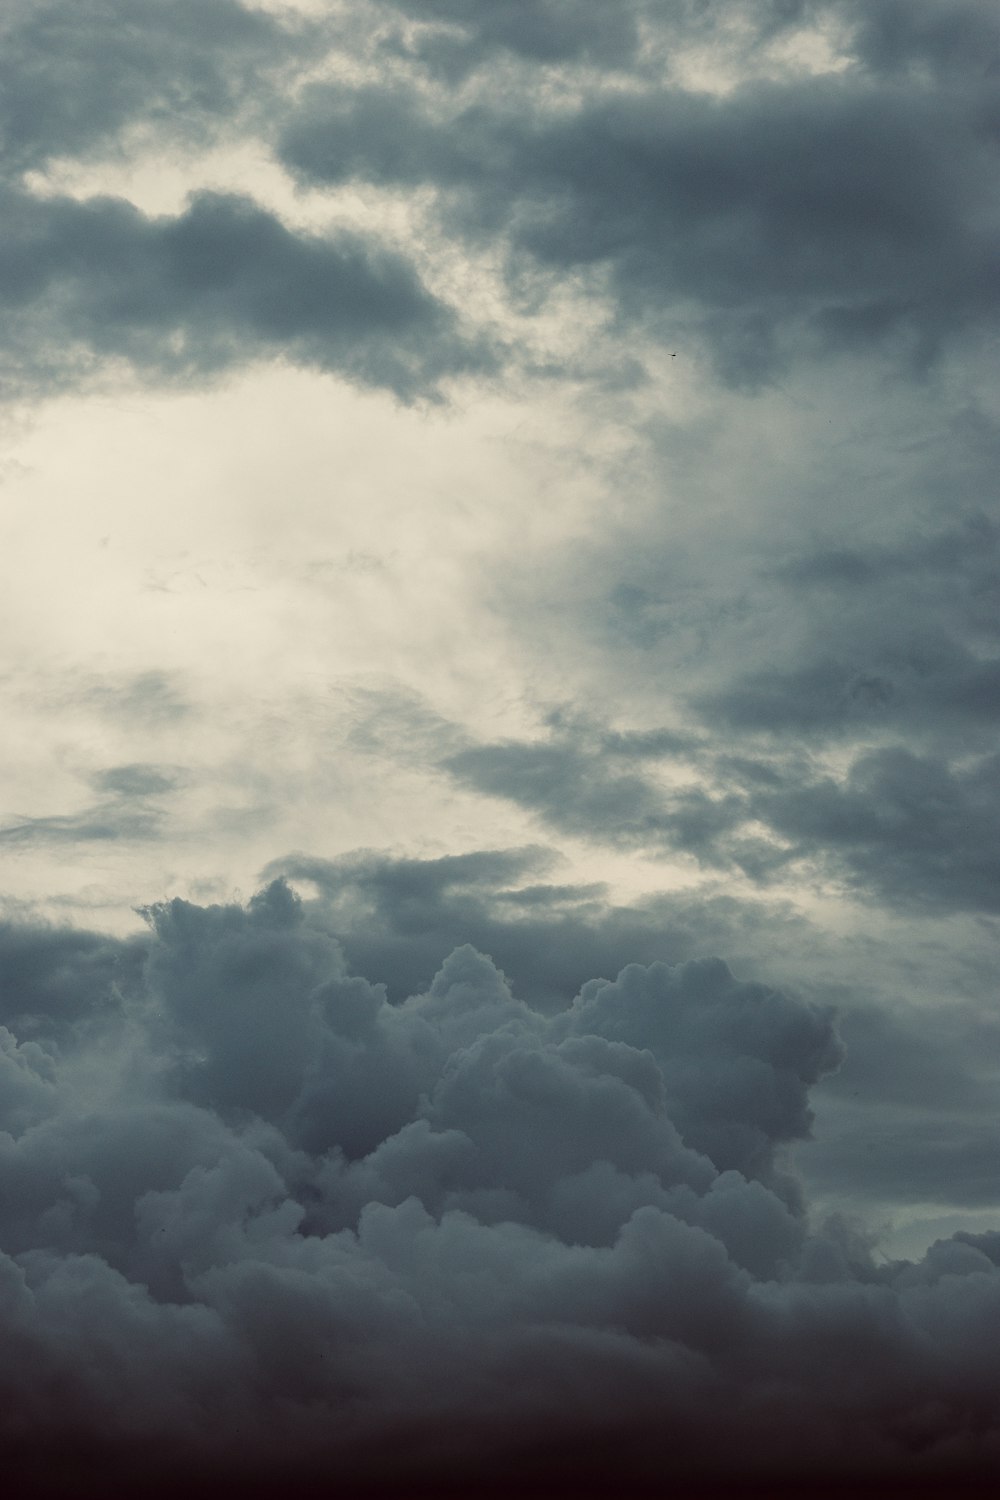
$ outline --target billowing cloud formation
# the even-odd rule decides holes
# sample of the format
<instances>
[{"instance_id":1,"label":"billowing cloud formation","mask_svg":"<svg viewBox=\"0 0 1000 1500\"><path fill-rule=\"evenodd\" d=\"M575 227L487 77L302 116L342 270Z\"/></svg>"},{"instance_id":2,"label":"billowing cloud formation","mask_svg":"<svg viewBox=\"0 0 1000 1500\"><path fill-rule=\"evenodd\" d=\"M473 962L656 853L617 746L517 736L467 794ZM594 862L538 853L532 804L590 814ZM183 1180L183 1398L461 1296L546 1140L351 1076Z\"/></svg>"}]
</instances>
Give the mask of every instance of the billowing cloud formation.
<instances>
[{"instance_id":1,"label":"billowing cloud formation","mask_svg":"<svg viewBox=\"0 0 1000 1500\"><path fill-rule=\"evenodd\" d=\"M625 967L616 980L592 979L569 1006L547 1015L520 1001L489 957L459 946L423 992L390 1005L381 986L349 972L330 928L277 881L242 908L168 902L149 910L150 939L127 945L40 931L8 934L3 1104L2 1421L7 1460L27 1484L57 1483L65 1461L81 1482L121 1481L153 1462L165 1483L243 1476L382 1482L579 1474L637 1482L662 1475L790 1477L817 1466L919 1480L989 1474L1000 1462L995 1406L1000 1269L997 1235L961 1235L934 1245L922 1262L879 1265L845 1226L811 1227L775 1150L809 1131L808 1088L842 1059L829 1011L734 976L720 960Z\"/></svg>"},{"instance_id":2,"label":"billowing cloud formation","mask_svg":"<svg viewBox=\"0 0 1000 1500\"><path fill-rule=\"evenodd\" d=\"M8 0L0 20L0 387L44 413L7 462L10 797L0 829L11 872L0 936L0 1473L17 1494L435 1491L710 1489L937 1485L949 1495L1000 1470L997 1009L991 936L999 906L1000 528L990 506L1000 435L983 377L998 310L995 197L1000 29L992 0L202 0ZM127 939L35 926L17 914L90 910L121 924L133 891L190 895L148 907L146 931ZM505 361L507 380L428 417L310 375L432 400ZM246 904L198 905L261 867L273 882ZM77 396L153 387L129 414Z\"/></svg>"}]
</instances>

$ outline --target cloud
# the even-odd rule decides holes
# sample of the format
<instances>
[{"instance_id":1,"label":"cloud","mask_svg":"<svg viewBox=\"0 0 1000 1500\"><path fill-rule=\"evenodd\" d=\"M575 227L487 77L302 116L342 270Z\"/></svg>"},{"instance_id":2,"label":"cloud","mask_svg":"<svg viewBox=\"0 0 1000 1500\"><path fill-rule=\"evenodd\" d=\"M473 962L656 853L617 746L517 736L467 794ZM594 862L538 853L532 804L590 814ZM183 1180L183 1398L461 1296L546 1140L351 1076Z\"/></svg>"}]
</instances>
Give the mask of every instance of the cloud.
<instances>
[{"instance_id":1,"label":"cloud","mask_svg":"<svg viewBox=\"0 0 1000 1500\"><path fill-rule=\"evenodd\" d=\"M178 776L162 768L138 763L108 768L90 778L93 789L102 795L99 802L75 814L27 817L0 827L0 844L31 845L42 843L72 843L112 840L145 841L161 837L165 814L160 800L178 787Z\"/></svg>"},{"instance_id":2,"label":"cloud","mask_svg":"<svg viewBox=\"0 0 1000 1500\"><path fill-rule=\"evenodd\" d=\"M842 11L855 24L854 44L869 69L898 76L926 67L937 74L962 74L985 80L994 75L1000 56L1000 33L994 8L985 0L959 0L953 5L940 0L918 0L912 4L890 0L875 11L856 0L848 0Z\"/></svg>"},{"instance_id":3,"label":"cloud","mask_svg":"<svg viewBox=\"0 0 1000 1500\"><path fill-rule=\"evenodd\" d=\"M992 1492L1000 1469L995 961L1000 533L989 505L999 438L982 379L996 319L997 12L986 0L675 0L353 0L346 6L227 0L11 0L0 20L0 383L15 402L142 385L162 402L50 401L11 466L11 526L67 595L15 579L12 767L20 787L0 834L17 882L0 929L0 1462L18 1494L276 1493L774 1491ZM122 890L146 890L143 931L119 938L43 925L29 909L114 912ZM424 403L504 368L504 389L432 416L331 389L317 374ZM27 509L66 520L63 573ZM247 902L226 895L265 859L267 885ZM198 579L198 591L136 592L142 579ZM226 383L223 406L173 399Z\"/></svg>"},{"instance_id":4,"label":"cloud","mask_svg":"<svg viewBox=\"0 0 1000 1500\"><path fill-rule=\"evenodd\" d=\"M20 226L0 257L0 315L9 352L3 378L12 394L80 379L119 360L156 379L191 379L274 356L393 390L407 399L436 392L443 378L495 368L499 358L488 331L464 331L454 310L423 285L412 263L373 238L328 240L292 230L265 207L230 194L200 195L176 218L151 220L118 200L59 200L29 176L61 160L84 161L120 152L143 131L151 141L259 138L300 181L326 188L350 183L437 198L438 216L420 214L423 256L505 246L511 285L576 283L642 335L708 349L723 379L747 390L769 383L791 359L878 349L919 373L996 318L993 239L979 207L992 176L994 150L988 58L999 45L988 6L963 5L958 21L930 2L907 14L892 5L876 21L852 4L735 7L728 32L703 6L596 5L499 3L475 13L448 0L379 7L311 23L229 1L16 6L5 26L5 224ZM843 66L816 76L760 66L738 86L713 97L663 73L675 51L736 45L758 61L778 39L811 37L825 26L840 39ZM506 97L490 83L490 59L515 68ZM337 82L307 81L315 58L337 63ZM566 89L546 92L553 69ZM343 48L362 68L343 68Z\"/></svg>"},{"instance_id":5,"label":"cloud","mask_svg":"<svg viewBox=\"0 0 1000 1500\"><path fill-rule=\"evenodd\" d=\"M427 989L446 956L463 941L493 955L517 994L546 1015L560 1014L597 973L609 980L631 963L680 965L705 952L728 952L739 972L767 988L774 975L790 990L837 1009L848 1057L810 1089L822 1125L794 1154L811 1190L828 1203L865 1203L879 1222L919 1200L931 1205L993 1203L993 1180L978 1167L992 1143L1000 1095L987 1061L996 1054L991 933L978 917L928 923L925 906L887 931L877 904L866 904L872 924L847 944L785 903L733 895L730 885L647 896L629 905L615 904L602 886L559 886L539 878L551 872L552 853L532 850L491 852L421 861L368 853L327 861L290 857L272 868L318 894L306 904L312 919L334 929L351 970L382 982L394 1003ZM915 1145L929 1128L934 1150ZM960 1166L968 1149L968 1175Z\"/></svg>"},{"instance_id":6,"label":"cloud","mask_svg":"<svg viewBox=\"0 0 1000 1500\"><path fill-rule=\"evenodd\" d=\"M757 804L779 834L796 841L796 848L842 865L852 885L873 890L890 903L916 902L941 911L961 909L995 912L1000 908L1000 869L995 852L1000 816L996 793L998 764L995 756L978 758L968 769L952 768L932 758L916 756L901 746L859 756L842 785L827 777L800 788L787 786L777 795L765 791Z\"/></svg>"},{"instance_id":7,"label":"cloud","mask_svg":"<svg viewBox=\"0 0 1000 1500\"><path fill-rule=\"evenodd\" d=\"M172 791L178 784L178 776L169 769L149 764L134 763L107 768L93 777L95 789L124 797L143 797L160 795Z\"/></svg>"},{"instance_id":8,"label":"cloud","mask_svg":"<svg viewBox=\"0 0 1000 1500\"><path fill-rule=\"evenodd\" d=\"M722 961L627 966L616 980L595 980L553 1015L524 1004L489 958L468 945L455 949L426 988L392 1005L380 986L350 971L326 920L277 881L242 908L171 901L149 910L150 934L138 947L35 930L0 948L37 977L16 1018L1 1057L12 1074L0 1160L3 1182L3 1447L28 1485L50 1485L59 1452L97 1483L122 1480L153 1455L170 1455L154 1483L234 1481L251 1465L261 1492L291 1476L384 1484L470 1480L484 1471L563 1482L579 1472L582 1433L593 1473L630 1483L668 1474L719 1479L872 1474L915 1482L988 1475L1000 1461L991 1397L997 1373L995 1342L984 1336L1000 1300L995 1234L941 1240L920 1263L879 1264L846 1227L810 1225L793 1182L774 1167L775 1148L809 1131L808 1089L841 1058L829 1012L762 985L738 982ZM73 1042L45 1031L57 966L75 1030ZM113 949L134 955L112 1005L94 975ZM472 882L516 870L487 855L466 870Z\"/></svg>"},{"instance_id":9,"label":"cloud","mask_svg":"<svg viewBox=\"0 0 1000 1500\"><path fill-rule=\"evenodd\" d=\"M783 623L790 615L802 624L795 642L769 641L769 665L751 664L722 688L694 700L708 721L735 729L819 737L900 730L934 737L942 744L950 728L961 745L981 734L985 745L1000 704L1000 657L997 653L996 608L1000 534L992 514L978 507L976 493L965 516L943 527L936 514L930 526L909 514L909 534L852 545L841 542L764 566L774 609ZM949 465L976 468L993 462L997 433L973 420L960 425L950 439Z\"/></svg>"},{"instance_id":10,"label":"cloud","mask_svg":"<svg viewBox=\"0 0 1000 1500\"><path fill-rule=\"evenodd\" d=\"M406 260L355 237L331 239L295 232L244 195L205 192L195 195L181 215L152 218L117 199L38 199L8 188L5 214L14 229L0 255L0 319L7 335L6 380L11 391L55 386L91 375L102 361L124 360L140 373L169 381L199 380L246 362L282 356L371 385L383 385L408 398L433 391L443 376L488 364L488 356L464 343L453 315L426 290Z\"/></svg>"},{"instance_id":11,"label":"cloud","mask_svg":"<svg viewBox=\"0 0 1000 1500\"><path fill-rule=\"evenodd\" d=\"M151 0L71 5L56 1L13 6L3 25L0 124L5 163L0 208L6 230L0 242L0 321L5 347L0 384L9 398L35 395L132 370L145 380L191 383L261 360L284 358L368 385L387 387L406 400L437 395L441 379L493 366L487 341L464 335L454 312L427 290L410 261L369 236L343 233L333 238L297 231L246 194L193 190L183 212L151 217L123 199L106 196L61 196L45 175L55 165L125 157L141 137L161 150L179 140L198 145L259 133L274 92L328 44L328 27L228 1Z\"/></svg>"},{"instance_id":12,"label":"cloud","mask_svg":"<svg viewBox=\"0 0 1000 1500\"><path fill-rule=\"evenodd\" d=\"M545 879L557 862L554 852L541 846L524 850L481 851L426 860L394 858L374 851L325 860L298 855L275 861L268 872L318 890L317 909L327 912L351 968L383 982L393 1003L427 987L449 952L466 941L491 954L525 1000L545 1013L565 1006L593 974L616 974L629 960L681 962L707 946L737 946L742 958L747 958L746 913L729 897L714 895L646 899L631 906L614 904L603 884L563 885ZM768 913L775 926L780 925L781 914Z\"/></svg>"},{"instance_id":13,"label":"cloud","mask_svg":"<svg viewBox=\"0 0 1000 1500\"><path fill-rule=\"evenodd\" d=\"M0 24L0 129L7 174L43 167L52 157L84 157L106 147L137 122L169 134L196 137L245 108L263 79L272 79L295 58L302 62L315 42L314 28L282 21L263 9L225 0L12 0Z\"/></svg>"},{"instance_id":14,"label":"cloud","mask_svg":"<svg viewBox=\"0 0 1000 1500\"><path fill-rule=\"evenodd\" d=\"M446 232L476 241L506 241L513 268L530 266L556 280L572 275L609 292L619 318L671 342L705 341L723 378L737 388L766 385L789 360L821 353L881 350L919 372L997 315L993 238L979 210L993 172L994 149L989 79L968 37L949 49L946 33L958 29L929 21L926 29L856 24L857 38L845 31L845 67L810 77L792 72L748 79L719 98L635 72L630 88L603 89L590 78L564 97L547 97L536 81L524 83L524 98L510 105L485 84L475 93L418 89L415 83L318 84L305 91L280 140L281 159L305 182L331 185L363 180L394 188L437 188ZM886 76L889 58L920 54L951 61L903 91ZM528 35L522 8L498 7L509 37ZM816 7L834 22L857 22L851 7ZM996 49L996 23L979 7L974 18ZM689 11L678 29L681 40L698 40L698 22ZM668 46L674 29L651 15L646 23ZM476 27L477 45L487 47L491 28ZM591 8L572 7L579 24L586 26Z\"/></svg>"},{"instance_id":15,"label":"cloud","mask_svg":"<svg viewBox=\"0 0 1000 1500\"><path fill-rule=\"evenodd\" d=\"M695 785L667 794L647 777L615 769L613 756L586 746L578 730L567 742L551 744L510 743L468 748L448 757L441 763L458 781L490 795L504 797L541 814L553 828L576 835L599 836L611 843L668 848L696 854L713 863L717 839L746 818L746 805L737 795L715 799Z\"/></svg>"},{"instance_id":16,"label":"cloud","mask_svg":"<svg viewBox=\"0 0 1000 1500\"><path fill-rule=\"evenodd\" d=\"M796 752L782 717L782 705L812 729L810 693L785 685L776 702L759 702L754 727L767 729L769 742L748 744L749 754L731 753L704 739L665 732L612 732L585 718L549 715L546 739L471 745L442 757L441 766L462 785L529 809L551 829L597 843L691 856L708 869L735 869L763 884L786 878L796 868L873 895L891 907L917 906L943 914L954 910L995 913L1000 895L1000 870L994 856L1000 825L995 754L920 755L896 743L857 752L841 774L824 773L811 756ZM862 679L851 688L858 695L878 693L878 681ZM808 682L819 702L827 701L831 684ZM988 684L984 684L984 712L992 709ZM747 728L733 712L733 726ZM963 692L952 678L952 694Z\"/></svg>"},{"instance_id":17,"label":"cloud","mask_svg":"<svg viewBox=\"0 0 1000 1500\"><path fill-rule=\"evenodd\" d=\"M603 67L613 67L631 62L639 42L637 6L621 5L611 10L599 3L559 0L507 0L473 12L459 0L396 0L395 8L422 27L408 49L437 72L459 76L505 53L535 64L548 65L580 60Z\"/></svg>"}]
</instances>

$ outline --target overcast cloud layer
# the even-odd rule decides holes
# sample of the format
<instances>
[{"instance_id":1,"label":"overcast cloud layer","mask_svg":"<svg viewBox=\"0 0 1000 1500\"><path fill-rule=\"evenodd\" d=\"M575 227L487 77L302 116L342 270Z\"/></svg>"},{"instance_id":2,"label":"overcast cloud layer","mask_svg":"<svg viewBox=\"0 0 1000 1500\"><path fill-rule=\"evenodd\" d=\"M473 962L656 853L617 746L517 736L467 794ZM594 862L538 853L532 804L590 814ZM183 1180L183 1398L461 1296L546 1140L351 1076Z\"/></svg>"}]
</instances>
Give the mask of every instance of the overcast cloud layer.
<instances>
[{"instance_id":1,"label":"overcast cloud layer","mask_svg":"<svg viewBox=\"0 0 1000 1500\"><path fill-rule=\"evenodd\" d=\"M995 982L1000 880L1000 413L998 409L1000 18L991 0L116 0L9 0L0 19L0 682L5 700L0 821L0 1453L25 1494L224 1487L614 1486L987 1486L1000 1468L1000 1025Z\"/></svg>"}]
</instances>

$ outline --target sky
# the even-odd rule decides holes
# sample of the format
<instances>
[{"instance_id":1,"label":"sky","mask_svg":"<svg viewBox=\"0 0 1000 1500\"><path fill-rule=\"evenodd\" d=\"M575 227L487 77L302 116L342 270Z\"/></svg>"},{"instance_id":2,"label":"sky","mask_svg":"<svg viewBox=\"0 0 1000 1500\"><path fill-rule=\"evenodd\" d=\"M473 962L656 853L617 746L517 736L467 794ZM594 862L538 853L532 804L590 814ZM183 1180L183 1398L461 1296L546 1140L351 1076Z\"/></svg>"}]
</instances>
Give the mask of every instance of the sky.
<instances>
[{"instance_id":1,"label":"sky","mask_svg":"<svg viewBox=\"0 0 1000 1500\"><path fill-rule=\"evenodd\" d=\"M6 0L0 31L0 1452L27 1495L106 1493L107 1484L308 1493L620 1488L879 1485L886 1494L985 1485L1000 1461L1000 1054L996 945L1000 898L999 13L989 0Z\"/></svg>"}]
</instances>

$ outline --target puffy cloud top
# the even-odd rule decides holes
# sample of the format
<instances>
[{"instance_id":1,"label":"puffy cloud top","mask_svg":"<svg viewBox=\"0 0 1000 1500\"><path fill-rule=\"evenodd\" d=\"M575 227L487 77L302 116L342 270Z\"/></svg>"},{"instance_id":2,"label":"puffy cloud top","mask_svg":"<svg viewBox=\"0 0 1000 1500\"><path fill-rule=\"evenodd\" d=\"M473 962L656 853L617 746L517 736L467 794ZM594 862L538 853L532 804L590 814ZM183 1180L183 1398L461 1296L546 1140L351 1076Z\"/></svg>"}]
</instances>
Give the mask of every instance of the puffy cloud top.
<instances>
[{"instance_id":1,"label":"puffy cloud top","mask_svg":"<svg viewBox=\"0 0 1000 1500\"><path fill-rule=\"evenodd\" d=\"M170 1477L237 1473L248 1458L261 1474L338 1475L375 1482L472 1473L489 1453L498 1474L575 1474L578 1435L592 1434L595 1472L793 1473L815 1463L917 1475L966 1473L1000 1458L986 1393L997 1377L995 1342L979 1334L1000 1311L1000 1272L993 1234L939 1242L921 1264L878 1264L844 1225L811 1226L776 1150L809 1131L808 1087L842 1059L829 1010L736 978L720 960L626 967L615 980L592 979L568 1007L547 1015L520 1001L489 957L459 946L424 991L390 1004L383 987L351 974L330 928L278 880L243 907L170 902L149 909L149 940L109 953L106 984L94 984L100 944L37 931L8 944L24 997L3 1037L2 1233L4 1442L32 1484L53 1477L34 1455L62 1451L105 1477L128 1475L150 1455L171 1452ZM60 1001L50 1005L52 953L60 953Z\"/></svg>"}]
</instances>

